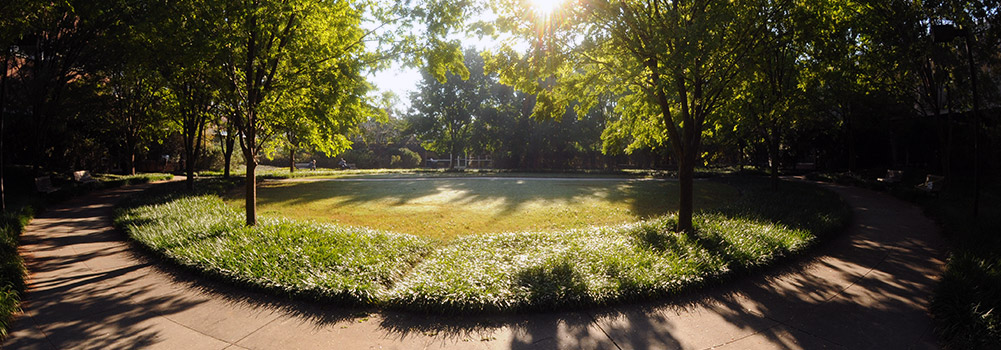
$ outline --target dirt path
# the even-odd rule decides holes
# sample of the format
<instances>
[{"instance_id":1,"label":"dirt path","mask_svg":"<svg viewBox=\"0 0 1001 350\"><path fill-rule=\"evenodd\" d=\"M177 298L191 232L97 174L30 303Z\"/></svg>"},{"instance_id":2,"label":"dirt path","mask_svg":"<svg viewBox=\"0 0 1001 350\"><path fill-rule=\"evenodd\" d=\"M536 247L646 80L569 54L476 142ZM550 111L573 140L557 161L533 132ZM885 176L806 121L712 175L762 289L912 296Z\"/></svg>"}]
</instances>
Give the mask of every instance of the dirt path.
<instances>
[{"instance_id":1,"label":"dirt path","mask_svg":"<svg viewBox=\"0 0 1001 350\"><path fill-rule=\"evenodd\" d=\"M575 312L475 317L430 316L298 302L247 292L160 266L139 254L109 223L114 202L139 188L115 189L56 205L32 221L21 240L30 273L30 289L20 314L2 345L6 349L97 349L122 348L205 349L673 349L726 349L845 348L850 349L937 348L927 307L933 286L944 267L945 248L935 226L915 207L882 194L855 188L831 186L855 209L850 231L821 247L813 258L667 302L637 304Z\"/></svg>"}]
</instances>

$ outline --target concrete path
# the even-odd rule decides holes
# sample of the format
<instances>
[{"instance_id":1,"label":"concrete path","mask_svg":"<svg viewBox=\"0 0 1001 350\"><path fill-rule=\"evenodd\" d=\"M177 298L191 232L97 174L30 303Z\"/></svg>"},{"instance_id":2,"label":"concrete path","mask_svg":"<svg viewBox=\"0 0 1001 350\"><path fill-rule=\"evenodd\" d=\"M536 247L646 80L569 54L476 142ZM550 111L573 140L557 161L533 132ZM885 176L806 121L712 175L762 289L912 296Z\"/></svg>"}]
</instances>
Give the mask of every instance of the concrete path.
<instances>
[{"instance_id":1,"label":"concrete path","mask_svg":"<svg viewBox=\"0 0 1001 350\"><path fill-rule=\"evenodd\" d=\"M926 306L943 265L945 249L932 222L913 206L881 194L855 188L831 186L855 209L850 231L820 247L814 257L667 302L640 304L563 313L470 317L430 316L297 302L239 290L152 263L138 253L108 222L114 201L137 188L118 189L75 199L53 207L32 221L22 240L30 272L30 291L8 339L1 346L6 349L98 349L121 348L186 349L680 349L807 349L830 348L865 349L916 349L937 348Z\"/></svg>"}]
</instances>

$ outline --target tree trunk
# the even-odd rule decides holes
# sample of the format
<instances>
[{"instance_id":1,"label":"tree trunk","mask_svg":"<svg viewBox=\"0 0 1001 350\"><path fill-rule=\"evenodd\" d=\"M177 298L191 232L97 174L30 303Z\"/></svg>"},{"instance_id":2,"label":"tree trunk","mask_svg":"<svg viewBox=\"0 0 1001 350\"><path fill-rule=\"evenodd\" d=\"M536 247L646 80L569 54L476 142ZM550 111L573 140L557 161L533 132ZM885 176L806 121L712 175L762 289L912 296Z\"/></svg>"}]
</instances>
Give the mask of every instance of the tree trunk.
<instances>
[{"instance_id":1,"label":"tree trunk","mask_svg":"<svg viewBox=\"0 0 1001 350\"><path fill-rule=\"evenodd\" d=\"M136 175L135 164L136 145L137 143L136 138L133 133L133 129L139 127L134 125L130 122L128 128L128 133L129 133L126 137L127 158L126 171L131 175Z\"/></svg>"},{"instance_id":2,"label":"tree trunk","mask_svg":"<svg viewBox=\"0 0 1001 350\"><path fill-rule=\"evenodd\" d=\"M246 189L245 198L246 220L246 226L254 226L257 224L256 215L256 179L255 172L257 164L253 158L248 156L246 167Z\"/></svg>"},{"instance_id":3,"label":"tree trunk","mask_svg":"<svg viewBox=\"0 0 1001 350\"><path fill-rule=\"evenodd\" d=\"M8 51L3 56L2 66L0 68L3 74L0 78L0 212L6 213L6 207L4 183L4 150L3 146L4 134L4 128L5 116L4 111L6 104L6 84L8 68Z\"/></svg>"},{"instance_id":4,"label":"tree trunk","mask_svg":"<svg viewBox=\"0 0 1001 350\"><path fill-rule=\"evenodd\" d=\"M224 178L228 179L230 176L231 160L234 148L235 138L231 135L227 135L225 142L224 151Z\"/></svg>"},{"instance_id":5,"label":"tree trunk","mask_svg":"<svg viewBox=\"0 0 1001 350\"><path fill-rule=\"evenodd\" d=\"M694 232L692 218L694 210L693 201L694 177L694 168L695 152L691 149L685 149L681 158L679 156L679 170L678 174L679 184L679 201L678 224L677 231L682 232Z\"/></svg>"},{"instance_id":6,"label":"tree trunk","mask_svg":"<svg viewBox=\"0 0 1001 350\"><path fill-rule=\"evenodd\" d=\"M779 170L779 144L778 139L775 134L775 130L772 130L772 135L767 139L768 143L769 163L770 170L771 186L773 190L778 190L779 180L778 176Z\"/></svg>"},{"instance_id":7,"label":"tree trunk","mask_svg":"<svg viewBox=\"0 0 1001 350\"><path fill-rule=\"evenodd\" d=\"M188 190L194 190L194 163L195 165L194 157L195 153L192 145L186 145L185 154L185 169L186 179L185 183Z\"/></svg>"},{"instance_id":8,"label":"tree trunk","mask_svg":"<svg viewBox=\"0 0 1001 350\"><path fill-rule=\"evenodd\" d=\"M289 162L290 168L290 173L294 173L296 168L295 163L295 159L294 157L295 151L294 149L290 149L290 159L289 157L290 164Z\"/></svg>"},{"instance_id":9,"label":"tree trunk","mask_svg":"<svg viewBox=\"0 0 1001 350\"><path fill-rule=\"evenodd\" d=\"M134 147L130 150L129 159L129 169L130 175L136 175L135 158L135 149Z\"/></svg>"},{"instance_id":10,"label":"tree trunk","mask_svg":"<svg viewBox=\"0 0 1001 350\"><path fill-rule=\"evenodd\" d=\"M847 164L849 175L854 172L856 165L856 154L854 138L854 132L852 123L851 106L847 102L842 109L844 124L847 132L848 160Z\"/></svg>"}]
</instances>

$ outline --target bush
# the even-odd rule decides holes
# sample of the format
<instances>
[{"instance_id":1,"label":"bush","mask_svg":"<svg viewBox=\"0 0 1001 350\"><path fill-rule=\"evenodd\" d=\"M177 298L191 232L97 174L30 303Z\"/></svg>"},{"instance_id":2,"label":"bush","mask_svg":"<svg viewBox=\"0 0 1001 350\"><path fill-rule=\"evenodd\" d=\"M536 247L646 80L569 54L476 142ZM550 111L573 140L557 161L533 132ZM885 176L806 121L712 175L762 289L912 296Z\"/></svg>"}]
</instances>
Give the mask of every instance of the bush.
<instances>
[{"instance_id":1,"label":"bush","mask_svg":"<svg viewBox=\"0 0 1001 350\"><path fill-rule=\"evenodd\" d=\"M393 156L391 157L390 166L394 168L416 168L421 166L422 160L420 156L415 152L407 148L399 148Z\"/></svg>"},{"instance_id":2,"label":"bush","mask_svg":"<svg viewBox=\"0 0 1001 350\"><path fill-rule=\"evenodd\" d=\"M17 251L18 241L24 227L32 216L32 210L27 207L0 215L0 339L6 338L8 328L13 315L17 311L21 293L25 291L25 268L24 263Z\"/></svg>"},{"instance_id":3,"label":"bush","mask_svg":"<svg viewBox=\"0 0 1001 350\"><path fill-rule=\"evenodd\" d=\"M952 249L945 271L932 299L930 310L937 324L937 332L948 349L1001 349L1001 235L1001 207L996 199L1001 189L984 186L979 217L973 217L970 204L974 190L952 182L936 199L926 196L914 197L924 208L926 213L942 225L945 236L949 239Z\"/></svg>"}]
</instances>

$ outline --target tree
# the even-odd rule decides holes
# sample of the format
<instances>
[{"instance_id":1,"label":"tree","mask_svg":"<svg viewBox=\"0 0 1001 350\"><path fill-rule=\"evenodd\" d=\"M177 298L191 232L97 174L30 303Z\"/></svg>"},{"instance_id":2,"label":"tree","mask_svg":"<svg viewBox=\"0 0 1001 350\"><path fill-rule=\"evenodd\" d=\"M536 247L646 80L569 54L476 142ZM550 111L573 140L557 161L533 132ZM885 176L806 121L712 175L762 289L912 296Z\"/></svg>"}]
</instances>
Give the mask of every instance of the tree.
<instances>
[{"instance_id":1,"label":"tree","mask_svg":"<svg viewBox=\"0 0 1001 350\"><path fill-rule=\"evenodd\" d=\"M279 110L273 113L279 116L278 131L281 135L281 144L289 154L289 168L291 173L295 171L296 153L304 149L311 151L319 151L329 155L337 154L350 147L351 143L345 135L350 130L363 118L370 112L360 99L361 91L352 91L347 93L341 93L336 96L322 96L322 92L316 95L299 97L305 99L315 99L332 103L328 106L305 108L300 104L275 104L279 106L288 106L292 108ZM331 114L328 120L318 120L310 115L314 113L326 113ZM327 84L336 84L339 77L331 76ZM315 90L301 90L297 92L318 92ZM364 89L363 85L359 84L355 89ZM339 101L338 97L348 97Z\"/></svg>"},{"instance_id":2,"label":"tree","mask_svg":"<svg viewBox=\"0 0 1001 350\"><path fill-rule=\"evenodd\" d=\"M101 64L105 40L109 34L118 32L127 21L120 20L134 14L132 9L125 4L114 1L99 2L87 1L74 1L25 3L14 1L13 6L25 5L20 12L25 16L25 26L15 42L16 54L23 61L15 79L20 81L25 104L28 108L28 156L34 171L38 171L53 151L52 140L58 140L57 126L65 127L67 113L63 111L67 89L71 83L82 77L89 67Z\"/></svg>"},{"instance_id":3,"label":"tree","mask_svg":"<svg viewBox=\"0 0 1001 350\"><path fill-rule=\"evenodd\" d=\"M105 115L106 123L113 134L118 135L118 139L124 151L124 167L127 173L134 175L136 171L136 161L137 153L160 133L163 115L162 111L165 92L161 81L155 72L150 72L134 65L135 61L126 61L114 71L109 72L106 89L111 101L112 108Z\"/></svg>"},{"instance_id":4,"label":"tree","mask_svg":"<svg viewBox=\"0 0 1001 350\"><path fill-rule=\"evenodd\" d=\"M144 38L152 50L147 69L158 72L167 90L167 116L180 132L183 140L186 186L189 190L194 188L194 175L197 163L202 154L206 126L220 104L219 82L224 78L220 66L222 43L219 39L224 19L216 2L197 0L182 0L154 4L150 12L152 20L146 22L140 40Z\"/></svg>"},{"instance_id":5,"label":"tree","mask_svg":"<svg viewBox=\"0 0 1001 350\"><path fill-rule=\"evenodd\" d=\"M337 112L331 109L339 106L356 110L362 107L359 99L366 87L359 74L359 62L364 54L363 33L360 27L363 5L345 1L320 2L306 1L263 1L229 2L225 10L226 26L222 36L225 43L224 67L227 75L228 91L236 102L233 107L237 110L232 121L240 132L239 143L246 162L246 225L256 225L256 168L259 156L275 133L280 131L283 112L292 110L306 112L301 114L317 127L339 130L342 123L348 123L359 113ZM351 118L339 119L348 114Z\"/></svg>"},{"instance_id":6,"label":"tree","mask_svg":"<svg viewBox=\"0 0 1001 350\"><path fill-rule=\"evenodd\" d=\"M489 68L500 72L503 81L529 92L539 94L534 114L559 117L574 99L581 103L574 108L579 116L587 112L603 96L618 96L617 109L620 119L610 121L606 130L614 130L608 137L621 136L632 138L631 149L645 145L670 148L679 164L680 201L677 230L692 231L694 169L699 160L701 139L706 123L712 123L723 103L732 96L747 59L763 41L769 19L781 14L790 1L747 0L722 2L705 0L673 1L621 1L593 0L563 9L561 14L549 17L534 16L516 1L505 2L496 9L503 20L501 29L534 41L531 54L522 58L507 46L488 61Z\"/></svg>"},{"instance_id":7,"label":"tree","mask_svg":"<svg viewBox=\"0 0 1001 350\"><path fill-rule=\"evenodd\" d=\"M488 95L488 81L483 71L483 60L475 50L468 49L464 54L467 77L463 78L457 74L447 74L445 81L438 81L427 68L422 73L423 78L418 87L418 91L412 96L411 109L408 119L412 130L424 144L425 148L443 154L447 153L452 157L459 157L468 150L473 124L483 111L483 104ZM453 169L457 164L453 161L450 165Z\"/></svg>"},{"instance_id":8,"label":"tree","mask_svg":"<svg viewBox=\"0 0 1001 350\"><path fill-rule=\"evenodd\" d=\"M445 0L432 2L374 3L348 0L317 2L304 0L228 1L223 11L225 27L221 36L227 87L224 91L234 97L236 112L233 119L241 135L239 142L247 163L246 200L246 219L248 225L256 225L256 184L255 171L259 156L270 140L280 129L281 118L279 111L295 110L312 111L303 114L319 127L339 130L358 121L359 114L370 114L369 107L362 99L368 87L359 74L364 65L386 62L399 53L410 53L409 65L421 58L439 78L447 71L463 68L457 42L444 40L451 28L460 23L465 13L466 2ZM409 21L388 32L380 33L377 29L366 32L361 29L362 17L367 9L373 18L391 23L404 19L421 19L426 26L425 30L416 30ZM365 52L365 40L369 34L378 47L388 43L394 48L386 55Z\"/></svg>"},{"instance_id":9,"label":"tree","mask_svg":"<svg viewBox=\"0 0 1001 350\"><path fill-rule=\"evenodd\" d=\"M817 39L812 31L828 12L822 7L815 4L808 6L801 4L775 9L782 12L764 20L764 43L754 51L747 63L749 68L743 71L735 97L730 100L729 110L737 120L734 124L739 128L753 130L753 135L745 134L741 136L763 141L768 157L773 189L778 189L778 175L781 162L780 148L799 121L804 118L805 92L802 87L802 77L807 74L809 55L804 55Z\"/></svg>"}]
</instances>

